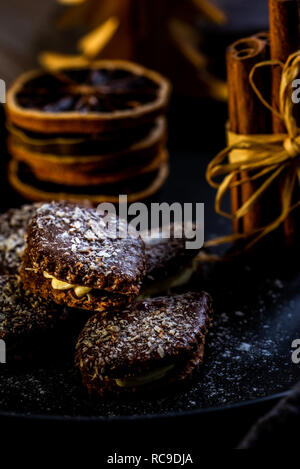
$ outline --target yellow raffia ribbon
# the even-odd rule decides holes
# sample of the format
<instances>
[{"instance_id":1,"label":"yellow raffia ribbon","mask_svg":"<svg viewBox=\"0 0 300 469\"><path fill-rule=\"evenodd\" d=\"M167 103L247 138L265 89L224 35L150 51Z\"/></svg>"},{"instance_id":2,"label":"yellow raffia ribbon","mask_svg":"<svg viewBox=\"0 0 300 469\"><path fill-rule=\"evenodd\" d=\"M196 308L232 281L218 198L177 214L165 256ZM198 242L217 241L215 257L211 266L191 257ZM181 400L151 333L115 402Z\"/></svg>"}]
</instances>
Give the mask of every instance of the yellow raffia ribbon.
<instances>
[{"instance_id":1,"label":"yellow raffia ribbon","mask_svg":"<svg viewBox=\"0 0 300 469\"><path fill-rule=\"evenodd\" d=\"M255 65L250 74L249 79L252 87L258 97L268 109L283 120L287 130L286 134L240 135L228 131L228 146L215 157L207 167L206 177L211 186L215 187L217 191L215 202L215 209L218 214L231 219L239 219L245 216L254 204L258 203L260 198L273 183L280 180L282 189L281 212L277 218L270 223L249 233L243 234L235 234L207 242L205 246L214 246L235 241L239 239L248 238L252 239L246 247L248 249L269 233L277 229L293 210L300 206L300 200L293 204L293 196L296 185L300 185L300 130L297 126L293 113L294 104L292 100L292 82L300 76L300 50L290 56L285 65L278 61L265 61ZM283 68L280 90L279 111L273 108L263 97L254 82L254 74L259 67L279 65ZM263 176L262 183L248 200L236 211L232 213L225 212L221 207L225 196L231 188L239 186L250 181L259 181ZM235 176L244 170L250 175L247 179L236 181ZM216 182L214 178L223 177L222 182Z\"/></svg>"}]
</instances>

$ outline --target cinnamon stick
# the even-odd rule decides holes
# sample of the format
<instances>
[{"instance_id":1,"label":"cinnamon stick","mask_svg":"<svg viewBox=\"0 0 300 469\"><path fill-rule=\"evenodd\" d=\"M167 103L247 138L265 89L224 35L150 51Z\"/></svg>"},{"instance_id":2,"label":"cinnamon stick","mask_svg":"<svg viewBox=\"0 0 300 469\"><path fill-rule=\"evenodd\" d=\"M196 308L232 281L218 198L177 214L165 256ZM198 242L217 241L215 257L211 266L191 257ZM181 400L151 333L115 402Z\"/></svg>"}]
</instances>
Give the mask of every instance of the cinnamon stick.
<instances>
[{"instance_id":1,"label":"cinnamon stick","mask_svg":"<svg viewBox=\"0 0 300 469\"><path fill-rule=\"evenodd\" d=\"M270 43L271 59L279 60L285 63L290 55L299 49L300 45L299 29L300 19L300 4L299 0L269 0L270 32ZM284 223L284 234L288 246L291 247L296 244L297 233L297 223L296 219L299 214L299 210L296 214L294 213L289 216ZM279 93L282 70L278 65L272 69L272 104L277 110L279 107ZM273 133L282 133L286 131L283 121L273 114ZM282 193L282 188L280 187L280 193Z\"/></svg>"},{"instance_id":2,"label":"cinnamon stick","mask_svg":"<svg viewBox=\"0 0 300 469\"><path fill-rule=\"evenodd\" d=\"M237 41L228 48L226 57L229 99L229 120L230 130L238 134L254 134L269 133L271 126L271 120L270 113L259 100L255 94L249 82L249 74L255 64L267 59L269 53L267 40L262 40L254 36ZM262 219L261 206L257 203L249 211L243 219L234 221L234 231L238 233L247 233L260 226ZM242 185L231 190L231 197L232 211L240 207L242 203L246 202L256 189L255 183L251 182L244 182ZM259 69L255 77L256 83L259 88L267 97L269 92L270 84L265 69ZM249 176L247 172L242 172L236 178L246 180Z\"/></svg>"},{"instance_id":3,"label":"cinnamon stick","mask_svg":"<svg viewBox=\"0 0 300 469\"><path fill-rule=\"evenodd\" d=\"M262 31L255 34L254 37L263 41L269 46L270 46L270 35L269 31Z\"/></svg>"},{"instance_id":4,"label":"cinnamon stick","mask_svg":"<svg viewBox=\"0 0 300 469\"><path fill-rule=\"evenodd\" d=\"M298 50L300 42L299 39L299 0L269 0L270 34L270 52L272 60L279 60L284 63L285 63L290 55ZM275 66L272 71L272 105L277 109L279 109L279 93L282 71L281 67ZM283 121L275 115L273 115L273 133L284 133L286 130Z\"/></svg>"}]
</instances>

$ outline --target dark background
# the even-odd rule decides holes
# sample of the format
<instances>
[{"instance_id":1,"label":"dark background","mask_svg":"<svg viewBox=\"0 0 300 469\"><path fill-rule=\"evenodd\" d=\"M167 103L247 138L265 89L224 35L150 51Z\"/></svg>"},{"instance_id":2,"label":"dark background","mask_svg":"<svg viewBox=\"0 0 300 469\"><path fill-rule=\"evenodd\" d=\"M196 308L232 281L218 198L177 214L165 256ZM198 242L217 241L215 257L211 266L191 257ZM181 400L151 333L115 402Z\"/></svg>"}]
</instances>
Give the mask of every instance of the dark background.
<instances>
[{"instance_id":1,"label":"dark background","mask_svg":"<svg viewBox=\"0 0 300 469\"><path fill-rule=\"evenodd\" d=\"M96 422L79 421L75 422L35 419L20 419L16 416L1 419L2 436L13 439L21 438L33 442L49 440L50 434L52 445L60 443L65 449L76 452L82 445L97 453L100 465L103 455L112 450L124 449L125 454L137 454L146 448L152 451L171 449L176 452L191 451L199 456L199 447L204 454L204 448L234 448L258 417L271 408L274 402L267 401L255 406L237 407L232 409L208 413L201 416L193 415L177 418L166 418L158 420L129 420L103 425ZM206 235L213 235L230 231L230 225L215 215L213 209L214 191L208 188L204 175L205 168L209 160L225 144L224 127L227 112L225 103L219 103L206 98L196 100L189 96L188 86L185 93L175 93L169 113L170 134L169 145L171 156L171 175L166 185L155 199L159 201L206 202ZM11 0L0 3L0 77L6 80L8 84L21 72L36 65L36 55L42 45L47 44L47 38L51 37L51 19L56 16L57 8L54 0ZM214 54L218 51L218 72L224 75L224 56L225 46L242 35L247 35L267 28L267 1L263 0L216 0L217 4L224 7L231 20L223 27L213 27L201 24L207 39L205 47L208 54ZM2 124L1 139L1 167L0 206L1 212L10 206L18 206L23 201L9 189L6 182L6 165L5 130ZM184 74L185 69L177 72Z\"/></svg>"}]
</instances>

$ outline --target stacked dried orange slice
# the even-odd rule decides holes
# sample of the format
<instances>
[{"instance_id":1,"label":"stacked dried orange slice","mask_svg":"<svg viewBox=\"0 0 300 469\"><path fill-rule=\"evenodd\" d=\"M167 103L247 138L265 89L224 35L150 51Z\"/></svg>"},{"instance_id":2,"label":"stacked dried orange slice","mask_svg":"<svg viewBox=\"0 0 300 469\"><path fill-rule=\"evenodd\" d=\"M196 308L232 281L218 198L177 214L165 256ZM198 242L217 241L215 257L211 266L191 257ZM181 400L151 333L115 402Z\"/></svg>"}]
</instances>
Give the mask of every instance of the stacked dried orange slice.
<instances>
[{"instance_id":1,"label":"stacked dried orange slice","mask_svg":"<svg viewBox=\"0 0 300 469\"><path fill-rule=\"evenodd\" d=\"M25 197L32 200L65 199L74 200L89 199L95 203L103 201L117 201L120 193L127 193L130 200L137 200L152 195L164 182L168 174L168 154L166 148L166 120L165 115L169 100L171 87L167 79L153 71L127 61L103 60L77 68L65 67L54 72L36 71L23 74L9 90L7 98L7 125L9 134L8 145L12 160L9 167L9 178L13 187Z\"/></svg>"}]
</instances>

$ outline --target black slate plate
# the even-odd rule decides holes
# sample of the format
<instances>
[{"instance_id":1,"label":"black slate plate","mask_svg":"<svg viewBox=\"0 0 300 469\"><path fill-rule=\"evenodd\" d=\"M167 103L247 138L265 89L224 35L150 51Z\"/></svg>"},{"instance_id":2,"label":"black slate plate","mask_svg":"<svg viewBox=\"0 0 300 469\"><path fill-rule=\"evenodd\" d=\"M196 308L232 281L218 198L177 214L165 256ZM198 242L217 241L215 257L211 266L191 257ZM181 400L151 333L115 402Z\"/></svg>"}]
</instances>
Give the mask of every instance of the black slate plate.
<instances>
[{"instance_id":1,"label":"black slate plate","mask_svg":"<svg viewBox=\"0 0 300 469\"><path fill-rule=\"evenodd\" d=\"M35 361L16 365L0 365L0 415L9 413L50 416L92 417L97 418L156 415L161 417L226 408L275 397L287 391L300 379L300 367L291 362L291 342L300 337L300 276L296 269L281 265L277 259L279 251L275 248L274 255L267 261L261 254L257 257L208 267L203 274L196 276L188 288L194 290L205 288L214 296L216 310L215 325L208 338L204 365L194 381L183 386L166 389L151 395L128 398L100 400L88 397L81 385L80 379L73 365L73 349L76 337L85 320L84 316L77 315L70 320L62 332ZM230 225L213 213L213 192L208 188L203 176L205 167L211 154L171 151L173 159L171 176L165 187L157 197L156 201L206 202L206 238L230 231Z\"/></svg>"},{"instance_id":2,"label":"black slate plate","mask_svg":"<svg viewBox=\"0 0 300 469\"><path fill-rule=\"evenodd\" d=\"M221 286L216 288L215 283L210 285L216 304L216 312L215 325L209 336L206 352L205 364L192 383L187 383L179 388L166 389L151 395L122 399L109 399L101 400L87 396L81 386L80 379L72 364L70 333L67 349L62 346L62 337L48 345L48 353L41 355L37 361L15 366L9 364L1 366L0 411L41 414L102 417L156 414L163 415L203 409L218 408L251 400L255 400L286 391L299 379L299 366L292 364L291 357L291 342L300 335L300 317L298 313L300 298L299 287L300 275L290 280L280 279L277 275L264 278L250 267L246 266L235 268L236 277L231 277L236 284L233 288L228 280L229 272L223 272ZM75 333L80 321L77 316L72 328Z\"/></svg>"}]
</instances>

